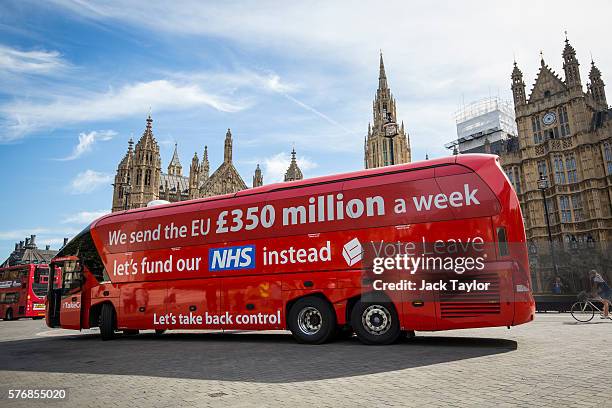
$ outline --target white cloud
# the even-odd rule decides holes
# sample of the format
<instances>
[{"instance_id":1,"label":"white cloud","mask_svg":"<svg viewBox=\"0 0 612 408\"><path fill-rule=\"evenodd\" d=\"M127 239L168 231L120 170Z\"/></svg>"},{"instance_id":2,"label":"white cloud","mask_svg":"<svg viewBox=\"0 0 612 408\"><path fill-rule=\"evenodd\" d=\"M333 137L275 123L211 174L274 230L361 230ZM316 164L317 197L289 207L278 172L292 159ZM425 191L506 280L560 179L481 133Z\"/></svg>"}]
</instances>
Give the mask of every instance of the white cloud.
<instances>
[{"instance_id":1,"label":"white cloud","mask_svg":"<svg viewBox=\"0 0 612 408\"><path fill-rule=\"evenodd\" d=\"M96 211L83 211L70 215L66 216L62 221L62 223L69 224L77 224L81 225L88 224L100 217L109 213L109 210L98 210Z\"/></svg>"},{"instance_id":2,"label":"white cloud","mask_svg":"<svg viewBox=\"0 0 612 408\"><path fill-rule=\"evenodd\" d=\"M196 83L180 83L169 80L163 79L126 85L117 90L112 89L107 92L85 92L75 95L57 95L48 102L31 102L19 100L0 106L0 115L4 116L4 127L7 132L0 132L0 142L5 142L20 138L33 131L60 125L121 118L139 114L145 114L151 106L157 111L176 110L205 106L224 112L237 112L248 107L247 102L242 100L231 100L204 90Z\"/></svg>"},{"instance_id":3,"label":"white cloud","mask_svg":"<svg viewBox=\"0 0 612 408\"><path fill-rule=\"evenodd\" d=\"M264 168L263 170L264 180L265 184L269 184L284 181L284 175L290 165L291 159L287 153L282 152L277 154L264 158L263 163ZM309 178L308 171L317 168L319 165L307 157L302 156L298 156L296 160L299 167L304 175L305 178Z\"/></svg>"},{"instance_id":4,"label":"white cloud","mask_svg":"<svg viewBox=\"0 0 612 408\"><path fill-rule=\"evenodd\" d=\"M84 172L79 173L71 182L69 192L73 194L82 194L89 193L104 185L107 185L111 183L113 179L112 175L88 169Z\"/></svg>"},{"instance_id":5,"label":"white cloud","mask_svg":"<svg viewBox=\"0 0 612 408\"><path fill-rule=\"evenodd\" d=\"M19 73L26 73L45 74L65 68L67 65L63 60L59 52L55 51L34 50L30 51L23 51L0 44L0 70L4 70Z\"/></svg>"},{"instance_id":6,"label":"white cloud","mask_svg":"<svg viewBox=\"0 0 612 408\"><path fill-rule=\"evenodd\" d=\"M80 229L69 227L61 228L34 227L30 228L24 228L0 231L0 241L9 241L11 245L16 242L23 241L32 234L36 235L36 243L39 248L42 248L46 245L51 245L52 248L58 249L63 243L63 238L65 237L69 238L77 234L80 230Z\"/></svg>"},{"instance_id":7,"label":"white cloud","mask_svg":"<svg viewBox=\"0 0 612 408\"><path fill-rule=\"evenodd\" d=\"M78 138L80 142L73 148L73 152L68 156L64 158L57 159L61 161L66 161L73 160L78 158L84 154L92 150L93 145L98 141L107 141L112 139L117 133L112 130L104 130L100 131L92 131L88 133L80 133Z\"/></svg>"},{"instance_id":8,"label":"white cloud","mask_svg":"<svg viewBox=\"0 0 612 408\"><path fill-rule=\"evenodd\" d=\"M405 120L413 142L426 143L441 152L446 151L442 146L456 135L452 114L464 101L468 103L492 94L510 99L510 75L514 55L523 71L529 92L539 66L539 50L543 49L546 62L561 73L563 33L566 29L582 63L584 79L590 50L604 73L612 66L612 53L608 52L608 16L612 14L612 2L597 2L597 13L588 13L588 6L569 0L494 2L484 0L464 2L442 1L419 2L389 1L382 6L369 2L328 1L279 3L274 1L209 3L193 0L181 1L181 6L161 0L150 0L145 8L136 0L113 0L85 5L79 0L54 0L70 12L106 24L125 24L166 35L214 37L229 40L253 53L261 50L264 54L282 58L281 63L302 74L302 84L309 94L291 95L322 119L330 123L328 118L349 128L358 127L364 133L371 114L367 108L369 102L359 100L364 88L375 90L379 48L383 49L390 85L398 101L398 115ZM317 74L333 79L334 88L321 89L331 97L338 96L340 105L350 104L356 100L367 107L348 118L340 118L337 107L326 110L308 98L313 95ZM567 9L589 14L589 18L568 18ZM272 77L268 83L269 90L279 90ZM380 16L380 24L373 24L372 16ZM427 120L417 115L427 111Z\"/></svg>"}]
</instances>

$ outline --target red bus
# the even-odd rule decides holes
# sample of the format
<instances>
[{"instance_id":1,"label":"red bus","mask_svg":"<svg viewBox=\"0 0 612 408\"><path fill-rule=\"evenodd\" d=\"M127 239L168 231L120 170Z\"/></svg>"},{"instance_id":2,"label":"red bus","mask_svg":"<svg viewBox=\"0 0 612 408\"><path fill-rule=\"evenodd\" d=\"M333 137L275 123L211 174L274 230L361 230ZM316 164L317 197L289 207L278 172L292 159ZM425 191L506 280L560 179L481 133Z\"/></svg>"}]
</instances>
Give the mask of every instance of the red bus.
<instances>
[{"instance_id":1,"label":"red bus","mask_svg":"<svg viewBox=\"0 0 612 408\"><path fill-rule=\"evenodd\" d=\"M14 320L22 317L41 318L45 317L45 299L48 289L49 267L47 264L25 264L21 265L0 268L0 315L5 320Z\"/></svg>"},{"instance_id":2,"label":"red bus","mask_svg":"<svg viewBox=\"0 0 612 408\"><path fill-rule=\"evenodd\" d=\"M264 186L232 194L113 213L96 220L70 242L53 258L51 272L62 276L62 284L48 293L47 325L75 329L99 326L102 339L110 339L119 331L136 334L139 330L193 329L248 330L289 329L300 343L323 343L338 333L354 332L364 344L389 344L406 332L517 325L533 320L534 308L522 215L517 197L494 155L460 155L452 157ZM456 272L487 289L456 293L431 286L401 291L372 279L365 255L368 246L395 242L415 246L425 242L450 243L455 246L473 242L493 244L483 254L481 269ZM398 271L389 271L389 281L400 282Z\"/></svg>"}]
</instances>

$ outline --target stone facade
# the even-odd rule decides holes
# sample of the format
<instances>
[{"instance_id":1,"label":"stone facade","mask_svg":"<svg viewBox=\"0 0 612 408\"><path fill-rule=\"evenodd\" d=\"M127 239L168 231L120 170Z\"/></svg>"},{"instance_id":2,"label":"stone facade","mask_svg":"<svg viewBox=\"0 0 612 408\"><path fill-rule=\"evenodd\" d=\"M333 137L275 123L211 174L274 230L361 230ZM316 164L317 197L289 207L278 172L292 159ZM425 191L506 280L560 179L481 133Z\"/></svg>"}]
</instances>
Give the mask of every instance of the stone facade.
<instances>
[{"instance_id":1,"label":"stone facade","mask_svg":"<svg viewBox=\"0 0 612 408\"><path fill-rule=\"evenodd\" d=\"M372 168L411 162L411 152L409 136L405 131L403 120L399 128L397 123L396 108L396 102L388 86L386 74L382 54L380 56L379 75L379 84L373 104L373 123L368 123L368 133L365 139L364 148L364 162L365 168Z\"/></svg>"},{"instance_id":2,"label":"stone facade","mask_svg":"<svg viewBox=\"0 0 612 408\"><path fill-rule=\"evenodd\" d=\"M248 188L232 162L233 139L230 129L227 130L224 143L224 162L209 176L208 150L205 145L201 163L196 153L192 159L188 176L183 175L176 144L174 152L166 173L161 172L161 159L159 146L153 134L152 125L153 121L149 115L146 122L146 128L135 148L132 139L128 143L128 151L118 166L114 184L112 211L143 207L151 201L160 199L174 202L197 198L233 193ZM258 164L253 181L253 186L263 185L263 177Z\"/></svg>"},{"instance_id":3,"label":"stone facade","mask_svg":"<svg viewBox=\"0 0 612 408\"><path fill-rule=\"evenodd\" d=\"M552 257L556 247L558 258L568 249L583 247L592 249L603 257L598 260L593 258L579 261L583 263L593 262L602 269L610 260L610 242L612 238L612 110L608 107L600 71L592 61L586 93L582 86L579 65L574 49L567 39L562 55L563 61L564 79L555 73L543 59L532 90L527 97L522 73L515 62L511 77L518 133L518 139L509 143L500 151L501 163L519 196L531 253L541 260L550 252ZM552 267L545 271L541 265L532 265L536 292L546 292L551 279L565 266L562 259L558 259L556 272ZM548 207L551 236L554 243L550 251L543 193Z\"/></svg>"}]
</instances>

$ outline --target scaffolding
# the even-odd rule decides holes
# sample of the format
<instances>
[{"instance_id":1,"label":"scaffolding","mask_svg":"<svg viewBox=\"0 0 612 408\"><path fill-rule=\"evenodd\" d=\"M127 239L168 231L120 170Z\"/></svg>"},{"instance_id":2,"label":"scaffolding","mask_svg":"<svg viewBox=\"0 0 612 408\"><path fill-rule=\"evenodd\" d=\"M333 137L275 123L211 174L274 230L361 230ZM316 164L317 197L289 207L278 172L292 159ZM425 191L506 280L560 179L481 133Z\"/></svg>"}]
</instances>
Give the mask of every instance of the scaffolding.
<instances>
[{"instance_id":1,"label":"scaffolding","mask_svg":"<svg viewBox=\"0 0 612 408\"><path fill-rule=\"evenodd\" d=\"M504 100L498 97L487 97L469 104L463 107L454 113L457 130L457 139L445 145L446 148L452 148L470 141L483 138L485 136L495 139L505 138L509 135L513 136L517 135L517 128L516 124L513 104L509 101ZM471 142L468 144L473 146L475 142Z\"/></svg>"}]
</instances>

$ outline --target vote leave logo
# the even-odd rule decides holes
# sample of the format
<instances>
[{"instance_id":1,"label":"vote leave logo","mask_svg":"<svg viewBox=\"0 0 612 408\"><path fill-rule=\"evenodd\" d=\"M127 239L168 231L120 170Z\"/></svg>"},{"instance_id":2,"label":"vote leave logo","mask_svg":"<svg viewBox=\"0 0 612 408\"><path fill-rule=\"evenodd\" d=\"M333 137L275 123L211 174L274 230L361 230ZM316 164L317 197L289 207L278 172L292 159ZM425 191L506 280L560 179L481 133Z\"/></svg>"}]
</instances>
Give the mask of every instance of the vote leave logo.
<instances>
[{"instance_id":1,"label":"vote leave logo","mask_svg":"<svg viewBox=\"0 0 612 408\"><path fill-rule=\"evenodd\" d=\"M361 244L357 238L355 238L343 245L343 256L348 265L349 266L353 266L358 262L362 260L363 253L363 249Z\"/></svg>"}]
</instances>

